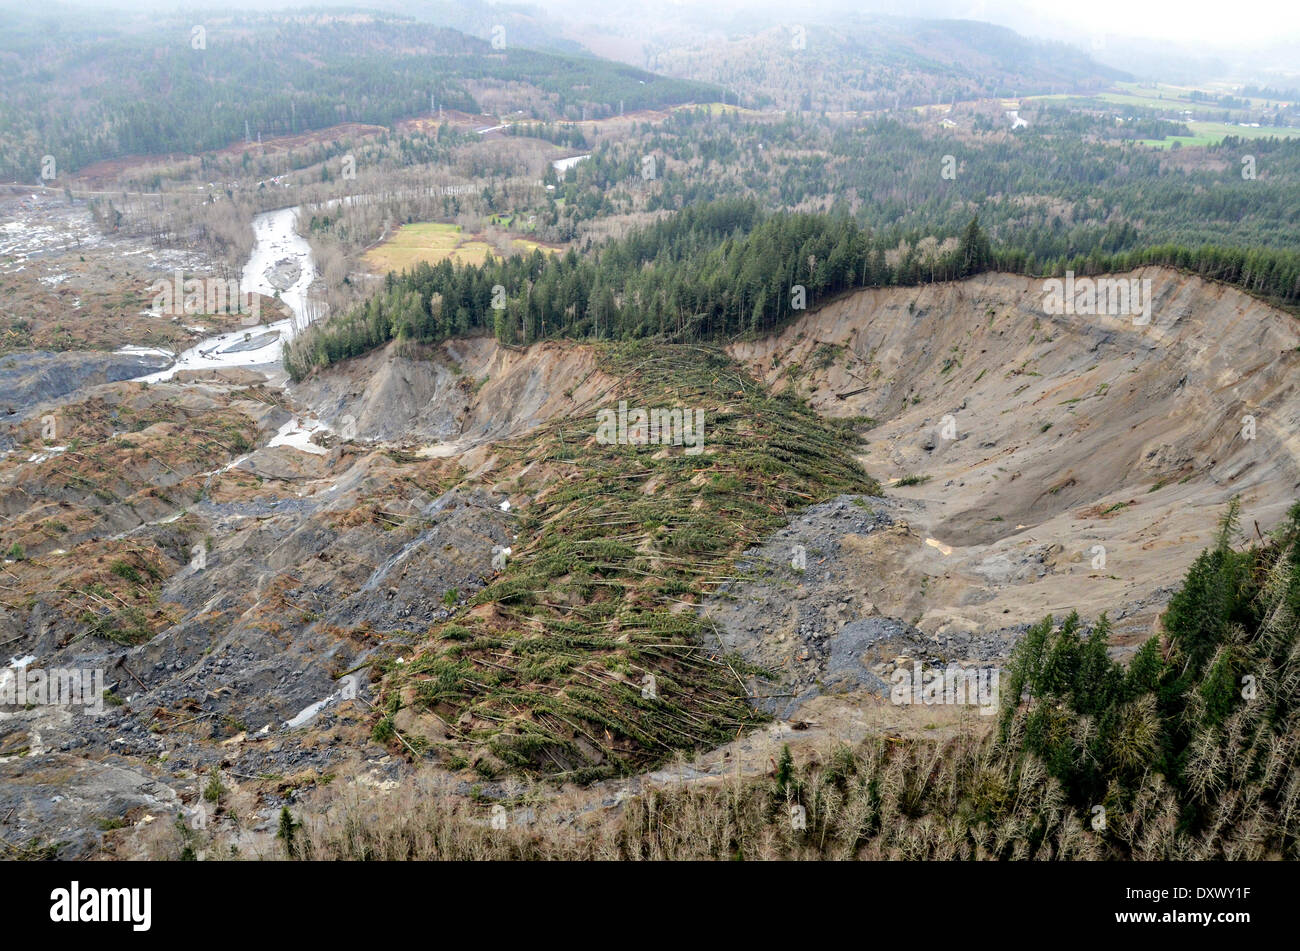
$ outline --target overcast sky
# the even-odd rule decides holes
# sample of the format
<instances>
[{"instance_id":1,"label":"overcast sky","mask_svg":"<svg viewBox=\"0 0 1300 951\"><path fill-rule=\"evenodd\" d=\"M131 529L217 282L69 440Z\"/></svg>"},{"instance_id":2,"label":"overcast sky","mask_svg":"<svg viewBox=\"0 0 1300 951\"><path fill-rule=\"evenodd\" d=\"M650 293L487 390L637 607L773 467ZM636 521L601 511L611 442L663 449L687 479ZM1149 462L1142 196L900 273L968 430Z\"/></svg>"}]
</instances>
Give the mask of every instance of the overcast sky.
<instances>
[{"instance_id":1,"label":"overcast sky","mask_svg":"<svg viewBox=\"0 0 1300 951\"><path fill-rule=\"evenodd\" d=\"M761 10L761 19L771 22L796 22L802 17L817 20L832 19L837 11L983 20L1007 26L1027 35L1071 40L1080 46L1095 37L1158 38L1194 51L1273 49L1284 43L1300 43L1300 0L1246 0L1234 3L1223 0L514 0L509 5L538 6L596 21L616 10L623 18L640 13L648 17L671 17L674 7L692 19ZM426 0L390 0L378 3L354 0L232 0L223 6L204 0L72 0L66 5L132 9L161 8L176 11L219 8L264 10L291 7L379 7L402 10L418 17ZM1300 49L1295 66L1300 71Z\"/></svg>"},{"instance_id":2,"label":"overcast sky","mask_svg":"<svg viewBox=\"0 0 1300 951\"><path fill-rule=\"evenodd\" d=\"M1241 3L1226 3L1222 0L1086 0L1076 3L1047 0L1016 3L993 0L956 0L950 7L958 11L967 10L971 18L992 20L1014 28L1018 19L1044 26L1056 24L1077 30L1083 35L1112 34L1161 38L1181 45L1217 47L1226 46L1247 49L1253 44L1270 45L1282 39L1300 37L1300 0L1247 0Z\"/></svg>"},{"instance_id":3,"label":"overcast sky","mask_svg":"<svg viewBox=\"0 0 1300 951\"><path fill-rule=\"evenodd\" d=\"M1185 46L1247 49L1253 44L1272 45L1283 39L1300 39L1300 0L1247 0L1235 4L1222 0L982 0L751 0L663 0L670 5L706 9L759 7L783 12L790 20L807 13L824 15L838 9L933 17L952 17L990 21L1036 35L1076 31L1079 38L1105 34L1161 38ZM603 5L595 0L533 0L540 5L575 7L598 12Z\"/></svg>"}]
</instances>

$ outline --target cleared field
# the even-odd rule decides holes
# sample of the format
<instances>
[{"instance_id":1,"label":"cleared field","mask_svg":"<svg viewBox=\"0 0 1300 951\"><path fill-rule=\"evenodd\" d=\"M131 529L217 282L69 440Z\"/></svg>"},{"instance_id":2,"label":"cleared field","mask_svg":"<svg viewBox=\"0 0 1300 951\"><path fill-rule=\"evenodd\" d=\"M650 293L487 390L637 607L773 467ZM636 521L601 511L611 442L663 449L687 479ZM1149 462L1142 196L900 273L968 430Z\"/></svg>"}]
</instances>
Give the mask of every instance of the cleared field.
<instances>
[{"instance_id":1,"label":"cleared field","mask_svg":"<svg viewBox=\"0 0 1300 951\"><path fill-rule=\"evenodd\" d=\"M1161 84L1154 86L1122 82L1117 84L1114 91L1101 92L1091 96L1082 96L1067 93L1026 97L1037 100L1048 100L1095 106L1100 103L1182 113L1186 111L1198 115L1222 116L1225 111L1242 112L1242 107L1230 109L1219 103L1190 98L1190 94L1197 91L1215 95L1230 95L1248 104L1250 110L1261 109L1268 105L1288 105L1285 101L1242 96L1230 88L1207 87L1201 88Z\"/></svg>"},{"instance_id":2,"label":"cleared field","mask_svg":"<svg viewBox=\"0 0 1300 951\"><path fill-rule=\"evenodd\" d=\"M458 225L435 222L421 222L401 226L389 239L364 254L363 260L369 269L378 273L405 270L421 262L435 264L447 259L464 264L482 264L490 253L500 256L501 252L477 235L466 236ZM540 248L549 251L554 250L525 239L512 239L512 249L519 253L529 253Z\"/></svg>"},{"instance_id":3,"label":"cleared field","mask_svg":"<svg viewBox=\"0 0 1300 951\"><path fill-rule=\"evenodd\" d=\"M1176 104L1194 111L1222 111L1225 107L1221 104L1190 98L1193 91L1216 96L1226 95L1247 103L1249 109L1259 109L1271 104L1290 104L1285 100L1276 100L1240 95L1233 87L1221 84L1208 84L1204 86L1184 86L1161 84L1151 86L1127 82L1116 83L1122 94L1145 101L1145 104Z\"/></svg>"},{"instance_id":4,"label":"cleared field","mask_svg":"<svg viewBox=\"0 0 1300 951\"><path fill-rule=\"evenodd\" d=\"M758 111L734 104L717 102L691 103L672 107L673 111L704 109L712 116L717 116L730 113L749 116L760 115Z\"/></svg>"},{"instance_id":5,"label":"cleared field","mask_svg":"<svg viewBox=\"0 0 1300 951\"><path fill-rule=\"evenodd\" d=\"M1104 106L1123 106L1181 113L1186 110L1198 114L1222 114L1225 110L1222 106L1193 101L1178 97L1171 94L1162 98L1153 90L1146 90L1152 94L1147 96L1127 93L1104 92L1091 96L1082 96L1075 94L1053 94L1025 97L1032 101L1047 100L1087 108L1096 108Z\"/></svg>"},{"instance_id":6,"label":"cleared field","mask_svg":"<svg viewBox=\"0 0 1300 951\"><path fill-rule=\"evenodd\" d=\"M1224 113L1224 107L1202 102L1197 102L1173 96L1163 97L1154 94L1149 96L1124 93L1101 93L1096 98L1107 103L1145 108L1167 110L1190 111L1194 113Z\"/></svg>"},{"instance_id":7,"label":"cleared field","mask_svg":"<svg viewBox=\"0 0 1300 951\"><path fill-rule=\"evenodd\" d=\"M1186 124L1194 134L1190 136L1171 136L1164 139L1138 140L1140 144L1163 149L1171 148L1174 142L1180 142L1183 147L1194 146L1206 146L1216 144L1228 136L1234 136L1245 139L1251 139L1272 137L1291 138L1300 137L1300 129L1281 127L1244 127L1228 123L1191 121Z\"/></svg>"}]
</instances>

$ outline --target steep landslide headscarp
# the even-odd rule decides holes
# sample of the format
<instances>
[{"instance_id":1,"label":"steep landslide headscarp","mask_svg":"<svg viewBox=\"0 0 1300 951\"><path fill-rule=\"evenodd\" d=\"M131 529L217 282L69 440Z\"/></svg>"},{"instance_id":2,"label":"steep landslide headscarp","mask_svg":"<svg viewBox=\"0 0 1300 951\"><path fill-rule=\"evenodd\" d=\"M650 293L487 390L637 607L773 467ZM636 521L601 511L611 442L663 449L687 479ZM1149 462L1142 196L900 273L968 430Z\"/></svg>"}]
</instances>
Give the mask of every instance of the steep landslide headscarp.
<instances>
[{"instance_id":1,"label":"steep landslide headscarp","mask_svg":"<svg viewBox=\"0 0 1300 951\"><path fill-rule=\"evenodd\" d=\"M882 611L918 621L924 629L993 630L1073 607L1086 615L1130 614L1129 633L1144 635L1164 599L1150 596L1172 584L1207 543L1229 498L1240 495L1245 525L1266 531L1278 523L1300 488L1300 328L1294 318L1232 289L1160 268L1124 276L1151 280L1152 320L1144 327L1125 317L1046 314L1042 281L995 273L952 284L863 291L832 303L771 338L732 345L731 354L778 389L797 388L819 412L832 417L871 416L865 463L911 510L903 515L915 535L900 547L897 569L868 594Z\"/></svg>"}]
</instances>

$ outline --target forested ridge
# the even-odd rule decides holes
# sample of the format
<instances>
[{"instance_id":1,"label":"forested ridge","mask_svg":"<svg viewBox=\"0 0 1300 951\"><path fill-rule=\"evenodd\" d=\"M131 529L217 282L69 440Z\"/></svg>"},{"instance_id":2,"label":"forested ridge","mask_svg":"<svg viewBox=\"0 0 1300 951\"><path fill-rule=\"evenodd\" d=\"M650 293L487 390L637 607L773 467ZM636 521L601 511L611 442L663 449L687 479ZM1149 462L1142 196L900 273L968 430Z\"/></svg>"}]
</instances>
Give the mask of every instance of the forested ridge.
<instances>
[{"instance_id":1,"label":"forested ridge","mask_svg":"<svg viewBox=\"0 0 1300 951\"><path fill-rule=\"evenodd\" d=\"M1104 66L1070 44L1029 39L1006 27L960 19L931 20L843 11L831 22L790 24L703 42L684 41L674 49L647 43L650 67L677 75L715 77L745 103L762 109L852 111L1067 90L1086 91L1127 76L1123 71Z\"/></svg>"},{"instance_id":2,"label":"forested ridge","mask_svg":"<svg viewBox=\"0 0 1300 951\"><path fill-rule=\"evenodd\" d=\"M483 265L421 264L401 275L388 274L384 289L353 310L307 330L286 347L285 365L294 378L392 341L430 342L465 333L489 331L505 344L527 344L551 335L595 339L659 338L681 342L722 339L770 332L801 312L843 292L859 288L914 285L962 278L991 269L1037 275L1114 273L1149 265L1176 267L1240 287L1247 292L1289 307L1300 303L1300 256L1292 252L1160 245L1137 250L1042 259L1017 247L992 248L977 218L970 220L960 233L922 253L914 243L898 254L896 241L873 235L848 217L805 213L764 213L752 199L730 199L687 208L580 256L572 249L562 255L534 254L487 260Z\"/></svg>"},{"instance_id":3,"label":"forested ridge","mask_svg":"<svg viewBox=\"0 0 1300 951\"><path fill-rule=\"evenodd\" d=\"M657 156L659 169L648 209L674 209L736 195L753 196L766 207L844 212L875 231L892 230L899 239L958 232L975 212L995 243L1019 247L1044 259L1092 251L1130 250L1158 242L1300 248L1300 139L1243 139L1231 136L1178 162L1167 153L1134 144L1133 134L1177 134L1179 126L1148 118L1121 125L1047 104L1034 103L1021 110L1031 125L1012 134L979 114L975 134L911 124L887 116L852 125L805 114L760 120L734 115L715 117L698 110L679 110L654 127L646 125L635 143L603 145L565 177L561 190L567 217L593 217L621 210L618 194L646 154ZM1242 159L1251 155L1256 177L1244 178Z\"/></svg>"},{"instance_id":4,"label":"forested ridge","mask_svg":"<svg viewBox=\"0 0 1300 951\"><path fill-rule=\"evenodd\" d=\"M109 36L17 29L0 39L0 176L30 181L40 173L42 156L53 155L60 170L72 171L97 161L131 155L199 152L222 148L248 137L288 135L350 122L390 125L400 119L429 114L435 106L478 114L487 106L481 101L485 86L511 87L512 101L546 119L596 118L634 110L716 98L717 90L707 84L662 77L642 69L588 57L516 48L507 39L503 49L462 33L396 17L371 15L346 20L260 16L210 21L198 50L190 19L161 21L144 32L109 31ZM93 96L66 95L68 89L93 89Z\"/></svg>"}]
</instances>

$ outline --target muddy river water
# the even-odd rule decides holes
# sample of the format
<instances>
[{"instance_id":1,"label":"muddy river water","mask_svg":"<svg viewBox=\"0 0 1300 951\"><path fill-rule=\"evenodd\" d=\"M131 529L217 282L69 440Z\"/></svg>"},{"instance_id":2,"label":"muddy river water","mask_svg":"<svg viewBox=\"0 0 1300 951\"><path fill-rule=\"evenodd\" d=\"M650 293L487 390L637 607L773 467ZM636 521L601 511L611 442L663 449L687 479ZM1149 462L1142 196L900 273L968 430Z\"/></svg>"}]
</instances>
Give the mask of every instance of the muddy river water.
<instances>
[{"instance_id":1,"label":"muddy river water","mask_svg":"<svg viewBox=\"0 0 1300 951\"><path fill-rule=\"evenodd\" d=\"M272 297L276 295L291 311L292 317L268 323L257 323L205 339L177 356L176 362L166 369L141 377L142 382L158 382L170 379L177 371L238 367L274 368L280 366L283 343L307 326L316 317L316 310L308 296L309 288L317 276L310 245L296 230L298 208L291 207L258 214L253 220L255 244L242 272L239 288L241 294L256 292ZM140 352L138 348L125 348L123 352Z\"/></svg>"}]
</instances>

